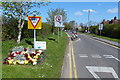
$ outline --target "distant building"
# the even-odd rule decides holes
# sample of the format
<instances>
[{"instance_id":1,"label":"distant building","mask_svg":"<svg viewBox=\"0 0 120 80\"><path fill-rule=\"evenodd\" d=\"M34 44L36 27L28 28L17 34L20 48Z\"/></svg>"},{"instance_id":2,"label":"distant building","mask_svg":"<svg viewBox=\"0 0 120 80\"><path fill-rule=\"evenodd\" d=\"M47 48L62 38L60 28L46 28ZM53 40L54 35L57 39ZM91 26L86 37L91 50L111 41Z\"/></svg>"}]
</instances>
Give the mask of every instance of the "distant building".
<instances>
[{"instance_id":1,"label":"distant building","mask_svg":"<svg viewBox=\"0 0 120 80\"><path fill-rule=\"evenodd\" d=\"M120 19L117 19L117 17L113 17L115 18L110 20L105 21L105 19L100 23L104 24L120 24Z\"/></svg>"}]
</instances>

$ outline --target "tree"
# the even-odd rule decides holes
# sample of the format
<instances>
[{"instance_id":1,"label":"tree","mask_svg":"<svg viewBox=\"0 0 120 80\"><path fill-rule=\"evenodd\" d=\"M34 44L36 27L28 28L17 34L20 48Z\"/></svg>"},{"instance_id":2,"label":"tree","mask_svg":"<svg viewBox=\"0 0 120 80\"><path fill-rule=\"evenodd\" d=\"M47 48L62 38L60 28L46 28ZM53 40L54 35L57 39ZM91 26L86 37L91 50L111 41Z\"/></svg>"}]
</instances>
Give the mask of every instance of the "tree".
<instances>
[{"instance_id":1,"label":"tree","mask_svg":"<svg viewBox=\"0 0 120 80\"><path fill-rule=\"evenodd\" d=\"M72 29L74 27L75 23L75 21L73 20L69 22L69 24L71 27Z\"/></svg>"},{"instance_id":2,"label":"tree","mask_svg":"<svg viewBox=\"0 0 120 80\"><path fill-rule=\"evenodd\" d=\"M54 33L54 16L57 15L62 15L62 21L65 22L67 18L67 15L64 9L56 8L58 9L49 9L47 13L48 14L48 18L46 18L46 19L49 25L50 24L52 27L52 31L50 32Z\"/></svg>"},{"instance_id":3,"label":"tree","mask_svg":"<svg viewBox=\"0 0 120 80\"><path fill-rule=\"evenodd\" d=\"M6 16L2 15L2 40L8 40L12 39L13 41L13 39L17 40L18 30L18 28L16 27L18 23L18 22L14 17L8 18ZM14 23L14 24L13 25L13 23Z\"/></svg>"},{"instance_id":4,"label":"tree","mask_svg":"<svg viewBox=\"0 0 120 80\"><path fill-rule=\"evenodd\" d=\"M81 22L79 26L83 27L85 25L82 23Z\"/></svg>"},{"instance_id":5,"label":"tree","mask_svg":"<svg viewBox=\"0 0 120 80\"><path fill-rule=\"evenodd\" d=\"M65 22L64 25L65 25L64 30L70 30L71 28L69 24L70 23Z\"/></svg>"},{"instance_id":6,"label":"tree","mask_svg":"<svg viewBox=\"0 0 120 80\"><path fill-rule=\"evenodd\" d=\"M19 30L17 42L19 45L21 38L22 31L25 21L25 17L26 19L29 14L33 14L33 13L38 15L41 13L36 11L31 11L30 9L34 7L39 7L39 9L41 5L42 6L49 4L48 3L40 2L2 2L2 6L3 14L7 16L8 17L13 17L17 18L18 22L18 26L17 26Z\"/></svg>"}]
</instances>

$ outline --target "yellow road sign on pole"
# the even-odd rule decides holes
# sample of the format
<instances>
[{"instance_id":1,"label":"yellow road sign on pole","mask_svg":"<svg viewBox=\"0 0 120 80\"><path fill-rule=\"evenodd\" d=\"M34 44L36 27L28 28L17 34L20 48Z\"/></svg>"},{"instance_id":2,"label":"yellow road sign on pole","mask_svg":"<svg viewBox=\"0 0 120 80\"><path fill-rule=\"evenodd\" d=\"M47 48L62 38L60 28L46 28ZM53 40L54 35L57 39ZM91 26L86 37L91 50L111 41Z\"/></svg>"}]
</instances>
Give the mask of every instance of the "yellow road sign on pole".
<instances>
[{"instance_id":1,"label":"yellow road sign on pole","mask_svg":"<svg viewBox=\"0 0 120 80\"><path fill-rule=\"evenodd\" d=\"M28 29L41 29L42 27L42 17L38 16L29 16L28 19Z\"/></svg>"}]
</instances>

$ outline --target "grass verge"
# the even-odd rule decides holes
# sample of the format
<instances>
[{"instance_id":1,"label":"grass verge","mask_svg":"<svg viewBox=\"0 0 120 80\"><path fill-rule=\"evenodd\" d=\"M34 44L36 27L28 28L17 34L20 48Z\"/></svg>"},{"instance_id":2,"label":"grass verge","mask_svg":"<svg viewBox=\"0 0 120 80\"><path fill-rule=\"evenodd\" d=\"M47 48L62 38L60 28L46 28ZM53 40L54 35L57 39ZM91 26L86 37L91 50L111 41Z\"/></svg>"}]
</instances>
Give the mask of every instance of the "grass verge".
<instances>
[{"instance_id":1,"label":"grass verge","mask_svg":"<svg viewBox=\"0 0 120 80\"><path fill-rule=\"evenodd\" d=\"M113 41L119 43L120 43L119 39L113 38L102 36L97 35L93 34L90 34L78 32L81 34L91 35L91 36L104 39L111 41Z\"/></svg>"},{"instance_id":2,"label":"grass verge","mask_svg":"<svg viewBox=\"0 0 120 80\"><path fill-rule=\"evenodd\" d=\"M61 38L60 36L59 44L57 41L57 35L51 36L53 35L46 36L44 39L44 41L47 41L47 49L45 53L46 55L46 59L39 65L34 65L36 66L30 65L2 65L2 77L5 78L58 78L60 77L63 61L64 55L66 48L67 36L64 32ZM31 41L33 41L33 39L23 39L20 44L18 44L14 41L11 40L7 41L3 41L2 46L3 50L2 48L2 54L3 58L7 56L9 52L13 47L22 45L22 46L27 47L29 47L27 46L32 47L32 45L28 45L30 44L26 43L26 40ZM47 37L51 37L55 39L55 41L47 39L49 38ZM37 40L41 40L39 35L39 37L37 37Z\"/></svg>"}]
</instances>

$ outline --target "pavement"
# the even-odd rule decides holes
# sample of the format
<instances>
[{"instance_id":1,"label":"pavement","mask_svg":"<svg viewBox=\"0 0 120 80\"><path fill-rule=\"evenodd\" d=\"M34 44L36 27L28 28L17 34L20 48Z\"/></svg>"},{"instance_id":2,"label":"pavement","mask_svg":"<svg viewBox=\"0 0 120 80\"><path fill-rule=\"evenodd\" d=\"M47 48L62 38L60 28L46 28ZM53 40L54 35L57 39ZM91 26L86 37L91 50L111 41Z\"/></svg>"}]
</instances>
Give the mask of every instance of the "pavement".
<instances>
[{"instance_id":1,"label":"pavement","mask_svg":"<svg viewBox=\"0 0 120 80\"><path fill-rule=\"evenodd\" d=\"M120 44L117 42L115 42L108 40L95 37L93 37L94 39L102 41L115 46L120 47Z\"/></svg>"},{"instance_id":2,"label":"pavement","mask_svg":"<svg viewBox=\"0 0 120 80\"><path fill-rule=\"evenodd\" d=\"M69 41L69 45L68 52L67 51L64 63L65 62L62 72L62 74L61 78L74 78L80 80L120 80L119 74L120 58L120 53L119 55L120 48L100 40L94 38L84 34L78 34L78 36L79 38L73 41ZM70 31L68 34L69 35L71 35Z\"/></svg>"}]
</instances>

